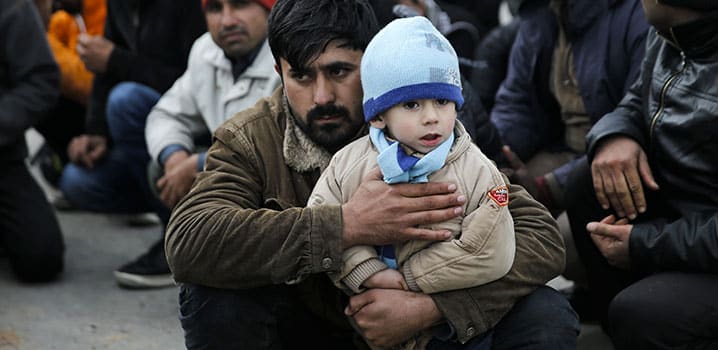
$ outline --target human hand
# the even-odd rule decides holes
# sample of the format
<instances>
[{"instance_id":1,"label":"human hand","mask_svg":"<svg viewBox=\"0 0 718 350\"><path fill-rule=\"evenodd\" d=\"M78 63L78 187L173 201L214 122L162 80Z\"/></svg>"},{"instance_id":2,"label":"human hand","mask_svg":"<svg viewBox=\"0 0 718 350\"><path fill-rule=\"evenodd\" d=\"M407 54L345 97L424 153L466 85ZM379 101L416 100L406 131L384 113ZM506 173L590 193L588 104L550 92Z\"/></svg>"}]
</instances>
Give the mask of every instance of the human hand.
<instances>
[{"instance_id":1,"label":"human hand","mask_svg":"<svg viewBox=\"0 0 718 350\"><path fill-rule=\"evenodd\" d=\"M463 212L462 204L466 202L466 196L455 193L457 185L444 183L400 184L388 185L382 180L381 171L376 167L365 179L347 203L342 205L343 233L343 244L345 248L358 244L377 245L389 244L412 240L444 240L450 237L450 231L419 228L416 226L442 222L457 216Z\"/></svg>"},{"instance_id":2,"label":"human hand","mask_svg":"<svg viewBox=\"0 0 718 350\"><path fill-rule=\"evenodd\" d=\"M510 168L501 168L500 170L508 177L511 182L522 186L534 197L536 197L538 192L535 181L529 174L528 169L523 161L511 149L507 144L502 147L502 152Z\"/></svg>"},{"instance_id":3,"label":"human hand","mask_svg":"<svg viewBox=\"0 0 718 350\"><path fill-rule=\"evenodd\" d=\"M623 269L630 269L630 263L629 240L633 225L629 224L627 219L623 218L617 221L614 215L610 215L598 222L591 222L587 224L587 229L594 243L601 253L607 260L610 265Z\"/></svg>"},{"instance_id":4,"label":"human hand","mask_svg":"<svg viewBox=\"0 0 718 350\"><path fill-rule=\"evenodd\" d=\"M345 314L353 318L364 338L372 345L387 348L401 343L419 332L440 322L444 318L429 295L394 289L371 289L350 298L349 304L345 309Z\"/></svg>"},{"instance_id":5,"label":"human hand","mask_svg":"<svg viewBox=\"0 0 718 350\"><path fill-rule=\"evenodd\" d=\"M90 169L93 168L97 160L101 159L107 153L107 137L100 135L93 135L83 134L72 139L68 145L67 151L68 157L73 163L80 164Z\"/></svg>"},{"instance_id":6,"label":"human hand","mask_svg":"<svg viewBox=\"0 0 718 350\"><path fill-rule=\"evenodd\" d=\"M408 286L403 275L398 271L392 268L388 268L374 274L364 281L363 285L367 288L392 289L409 290Z\"/></svg>"},{"instance_id":7,"label":"human hand","mask_svg":"<svg viewBox=\"0 0 718 350\"><path fill-rule=\"evenodd\" d=\"M195 178L198 172L197 168L197 164L199 157L198 153L190 155L184 151L178 151L170 155L165 162L164 167L165 174L158 180L156 184L160 193L159 195L162 202L169 208L173 208L182 197L188 193Z\"/></svg>"},{"instance_id":8,"label":"human hand","mask_svg":"<svg viewBox=\"0 0 718 350\"><path fill-rule=\"evenodd\" d=\"M76 49L80 58L84 63L86 68L93 73L103 73L106 71L108 62L111 54L114 49L114 43L110 41L102 36L95 36L84 34L79 34Z\"/></svg>"},{"instance_id":9,"label":"human hand","mask_svg":"<svg viewBox=\"0 0 718 350\"><path fill-rule=\"evenodd\" d=\"M645 152L641 148L639 144L632 139L624 136L615 136L600 142L591 165L593 184L598 201L605 210L612 206L619 217L627 217L634 220L638 213L643 213L646 209L646 202L642 182L650 189L658 191L659 187L652 175Z\"/></svg>"}]
</instances>

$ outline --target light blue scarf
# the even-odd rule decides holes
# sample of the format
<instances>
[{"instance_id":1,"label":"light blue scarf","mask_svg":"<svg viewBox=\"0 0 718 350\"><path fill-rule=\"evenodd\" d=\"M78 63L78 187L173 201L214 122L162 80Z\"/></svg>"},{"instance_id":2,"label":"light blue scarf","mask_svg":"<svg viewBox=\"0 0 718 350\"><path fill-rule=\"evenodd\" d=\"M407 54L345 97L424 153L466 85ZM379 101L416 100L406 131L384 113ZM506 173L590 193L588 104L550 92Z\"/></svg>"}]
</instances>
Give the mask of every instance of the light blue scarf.
<instances>
[{"instance_id":1,"label":"light blue scarf","mask_svg":"<svg viewBox=\"0 0 718 350\"><path fill-rule=\"evenodd\" d=\"M443 167L454 140L454 133L452 132L449 138L443 142L436 148L420 158L406 154L398 142L389 142L386 138L383 130L378 128L370 127L370 139L377 149L379 153L377 161L384 177L384 181L389 184L398 183L419 183L428 182L428 175Z\"/></svg>"}]
</instances>

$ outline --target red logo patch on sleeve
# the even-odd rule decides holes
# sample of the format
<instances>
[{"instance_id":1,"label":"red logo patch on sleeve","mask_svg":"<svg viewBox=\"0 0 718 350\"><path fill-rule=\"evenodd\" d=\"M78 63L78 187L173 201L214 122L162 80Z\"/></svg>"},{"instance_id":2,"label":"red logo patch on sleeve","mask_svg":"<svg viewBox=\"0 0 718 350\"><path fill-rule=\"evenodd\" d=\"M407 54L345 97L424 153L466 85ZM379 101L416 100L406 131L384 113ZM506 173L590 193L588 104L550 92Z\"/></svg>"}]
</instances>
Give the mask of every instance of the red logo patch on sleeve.
<instances>
[{"instance_id":1,"label":"red logo patch on sleeve","mask_svg":"<svg viewBox=\"0 0 718 350\"><path fill-rule=\"evenodd\" d=\"M507 186L503 185L498 187L491 190L487 193L490 198L497 204L500 206L504 206L508 205L509 201L509 192Z\"/></svg>"}]
</instances>

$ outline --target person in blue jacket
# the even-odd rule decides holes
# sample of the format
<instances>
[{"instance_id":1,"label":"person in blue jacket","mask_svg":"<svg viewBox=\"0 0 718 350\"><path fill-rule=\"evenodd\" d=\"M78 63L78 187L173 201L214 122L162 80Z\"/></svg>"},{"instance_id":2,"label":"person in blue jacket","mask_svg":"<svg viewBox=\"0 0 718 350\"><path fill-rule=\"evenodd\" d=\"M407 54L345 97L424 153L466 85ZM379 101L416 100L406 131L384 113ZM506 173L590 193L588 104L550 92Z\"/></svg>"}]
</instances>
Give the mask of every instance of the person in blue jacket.
<instances>
[{"instance_id":1,"label":"person in blue jacket","mask_svg":"<svg viewBox=\"0 0 718 350\"><path fill-rule=\"evenodd\" d=\"M509 162L513 162L514 178L554 213L560 212L563 207L562 189L568 173L585 153L585 134L596 121L615 107L638 76L648 27L639 0L551 0L547 7L546 1L524 1L520 10L522 22L511 52L507 75L497 94L491 117L501 136L503 143L510 148L503 150Z\"/></svg>"}]
</instances>

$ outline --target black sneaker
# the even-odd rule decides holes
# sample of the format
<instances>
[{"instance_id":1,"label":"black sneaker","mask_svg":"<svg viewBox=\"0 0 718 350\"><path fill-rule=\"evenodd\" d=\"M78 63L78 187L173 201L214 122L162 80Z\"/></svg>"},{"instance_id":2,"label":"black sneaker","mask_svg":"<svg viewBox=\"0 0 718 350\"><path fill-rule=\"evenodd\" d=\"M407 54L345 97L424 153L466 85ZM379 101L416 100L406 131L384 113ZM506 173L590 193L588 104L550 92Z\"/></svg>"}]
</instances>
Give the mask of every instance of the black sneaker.
<instances>
[{"instance_id":1,"label":"black sneaker","mask_svg":"<svg viewBox=\"0 0 718 350\"><path fill-rule=\"evenodd\" d=\"M136 289L155 288L166 287L175 285L166 258L164 250L164 240L162 238L154 244L149 251L142 255L134 261L124 265L115 271L114 275L117 282L121 287Z\"/></svg>"}]
</instances>

